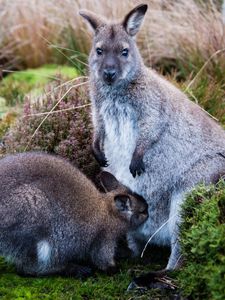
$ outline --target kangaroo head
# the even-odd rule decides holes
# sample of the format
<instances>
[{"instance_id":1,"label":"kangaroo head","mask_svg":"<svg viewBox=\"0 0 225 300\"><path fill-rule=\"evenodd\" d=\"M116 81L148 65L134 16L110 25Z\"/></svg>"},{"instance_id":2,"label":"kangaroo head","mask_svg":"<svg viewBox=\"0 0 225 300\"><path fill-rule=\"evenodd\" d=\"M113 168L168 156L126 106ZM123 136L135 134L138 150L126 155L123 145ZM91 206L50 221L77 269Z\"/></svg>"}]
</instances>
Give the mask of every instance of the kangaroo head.
<instances>
[{"instance_id":1,"label":"kangaroo head","mask_svg":"<svg viewBox=\"0 0 225 300\"><path fill-rule=\"evenodd\" d=\"M147 220L148 216L148 206L146 202L143 197L133 192L119 182L110 172L102 171L99 176L100 181L103 188L104 188L105 192L110 193L109 199L113 198L114 206L119 216L126 220L131 228L137 227Z\"/></svg>"},{"instance_id":2,"label":"kangaroo head","mask_svg":"<svg viewBox=\"0 0 225 300\"><path fill-rule=\"evenodd\" d=\"M113 85L125 80L131 81L140 66L142 61L134 39L140 28L145 14L147 10L147 4L143 4L136 7L126 15L122 22L110 24L100 17L89 11L83 10L79 14L87 20L94 32L93 44L89 59L90 72L94 75L97 80L101 80L104 84Z\"/></svg>"}]
</instances>

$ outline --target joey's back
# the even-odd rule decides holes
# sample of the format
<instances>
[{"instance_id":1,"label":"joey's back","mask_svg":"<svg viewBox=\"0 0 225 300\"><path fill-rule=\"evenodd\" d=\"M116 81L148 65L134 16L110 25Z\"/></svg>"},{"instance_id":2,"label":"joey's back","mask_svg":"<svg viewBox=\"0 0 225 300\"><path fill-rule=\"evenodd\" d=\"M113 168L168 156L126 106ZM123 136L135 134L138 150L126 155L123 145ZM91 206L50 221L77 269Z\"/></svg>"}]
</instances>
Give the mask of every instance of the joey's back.
<instances>
[{"instance_id":1,"label":"joey's back","mask_svg":"<svg viewBox=\"0 0 225 300\"><path fill-rule=\"evenodd\" d=\"M88 269L78 265L82 262L88 265L93 264L98 268L104 271L115 266L114 258L117 241L130 229L136 228L147 219L147 205L143 198L135 195L116 180L114 176L106 172L101 173L102 181L106 176L107 186L115 184L109 193L100 193L92 183L77 169L65 160L58 157L41 153L30 152L21 154L10 155L0 160L0 255L8 257L15 263L18 270L23 273L33 275L63 274L80 276L84 273L89 273Z\"/></svg>"},{"instance_id":2,"label":"joey's back","mask_svg":"<svg viewBox=\"0 0 225 300\"><path fill-rule=\"evenodd\" d=\"M77 217L79 212L83 216L98 204L100 210L101 208L101 203L104 207L104 201L100 201L101 199L100 195L92 183L78 170L64 160L58 157L46 155L42 153L35 153L30 153L18 154L14 156L8 156L1 160L0 165L1 197L4 197L4 195L9 194L17 187L21 189L23 185L35 187L38 190L42 191L46 196L49 207L59 207L63 205L63 210L68 209L68 212L76 211Z\"/></svg>"}]
</instances>

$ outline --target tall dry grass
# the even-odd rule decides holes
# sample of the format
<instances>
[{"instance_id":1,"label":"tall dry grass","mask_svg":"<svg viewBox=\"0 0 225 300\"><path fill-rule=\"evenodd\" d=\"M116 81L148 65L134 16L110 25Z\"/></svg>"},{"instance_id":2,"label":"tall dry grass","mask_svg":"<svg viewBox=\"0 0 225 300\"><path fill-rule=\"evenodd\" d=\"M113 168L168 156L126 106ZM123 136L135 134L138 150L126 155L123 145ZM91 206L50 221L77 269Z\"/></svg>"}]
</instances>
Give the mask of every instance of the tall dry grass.
<instances>
[{"instance_id":1,"label":"tall dry grass","mask_svg":"<svg viewBox=\"0 0 225 300\"><path fill-rule=\"evenodd\" d=\"M8 68L15 68L34 67L53 60L59 60L60 55L56 55L57 52L63 51L64 55L71 57L77 53L70 50L55 49L52 44L77 51L87 53L90 46L90 39L91 35L82 19L78 14L79 8L86 8L94 11L99 14L106 16L107 19L113 19L122 18L133 6L142 2L134 0L114 1L104 0L16 0L12 1L8 0L0 0L0 24L5 25L0 27L0 64ZM148 65L154 65L163 60L168 60L179 59L185 61L191 56L199 54L203 61L207 60L217 50L225 48L225 27L222 19L222 15L214 5L212 0L204 1L202 5L199 5L199 1L193 0L181 0L177 1L167 0L146 0L145 2L149 4L149 10L143 28L138 37L138 42L145 61ZM223 55L218 55L213 60L217 60Z\"/></svg>"}]
</instances>

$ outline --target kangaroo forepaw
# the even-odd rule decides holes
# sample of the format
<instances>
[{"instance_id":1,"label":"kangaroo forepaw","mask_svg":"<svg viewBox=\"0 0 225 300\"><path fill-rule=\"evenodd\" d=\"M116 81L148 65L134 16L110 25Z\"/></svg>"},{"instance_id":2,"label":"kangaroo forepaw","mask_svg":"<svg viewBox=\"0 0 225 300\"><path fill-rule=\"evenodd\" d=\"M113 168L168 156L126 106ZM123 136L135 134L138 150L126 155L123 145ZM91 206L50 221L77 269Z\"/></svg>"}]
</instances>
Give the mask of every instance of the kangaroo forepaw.
<instances>
[{"instance_id":1,"label":"kangaroo forepaw","mask_svg":"<svg viewBox=\"0 0 225 300\"><path fill-rule=\"evenodd\" d=\"M102 168L103 167L107 167L109 165L104 153L101 151L92 146L92 152L96 160Z\"/></svg>"},{"instance_id":2,"label":"kangaroo forepaw","mask_svg":"<svg viewBox=\"0 0 225 300\"><path fill-rule=\"evenodd\" d=\"M140 176L144 171L145 173L145 166L143 160L143 158L138 157L140 158L133 157L129 168L131 173L135 179L136 175Z\"/></svg>"}]
</instances>

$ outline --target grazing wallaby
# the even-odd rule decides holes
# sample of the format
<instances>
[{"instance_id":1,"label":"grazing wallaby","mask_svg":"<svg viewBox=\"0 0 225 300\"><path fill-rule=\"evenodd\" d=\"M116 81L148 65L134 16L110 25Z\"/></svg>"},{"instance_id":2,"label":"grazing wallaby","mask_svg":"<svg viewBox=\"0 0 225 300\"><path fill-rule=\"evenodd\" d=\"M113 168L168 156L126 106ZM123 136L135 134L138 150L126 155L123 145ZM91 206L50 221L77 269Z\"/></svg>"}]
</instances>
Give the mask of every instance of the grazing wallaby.
<instances>
[{"instance_id":1,"label":"grazing wallaby","mask_svg":"<svg viewBox=\"0 0 225 300\"><path fill-rule=\"evenodd\" d=\"M108 172L102 172L101 177L102 184L109 193L100 193L90 181L76 168L64 160L47 154L32 152L8 156L0 160L0 255L5 256L15 263L19 273L33 276L55 274L75 275L79 277L89 275L90 268L86 265L90 264L104 271L111 271L115 266L114 258L117 240L127 233L128 229L137 227L147 219L147 205L143 198L130 192L123 186Z\"/></svg>"},{"instance_id":2,"label":"grazing wallaby","mask_svg":"<svg viewBox=\"0 0 225 300\"><path fill-rule=\"evenodd\" d=\"M147 5L139 5L129 12L121 22L115 23L108 23L103 19L88 11L80 11L81 15L88 21L94 31L93 45L89 56L90 78L90 92L92 103L94 130L93 152L98 162L116 177L120 181L134 192L143 196L148 203L149 219L135 232L129 234L129 245L137 255L142 250L139 241L145 242L156 232L150 242L171 247L171 254L167 266L167 270L173 269L179 265L180 250L178 238L179 210L187 192L202 181L206 184L216 182L225 171L225 131L197 105L190 101L187 96L158 74L145 66L135 43L135 36L138 32L147 9Z\"/></svg>"}]
</instances>

